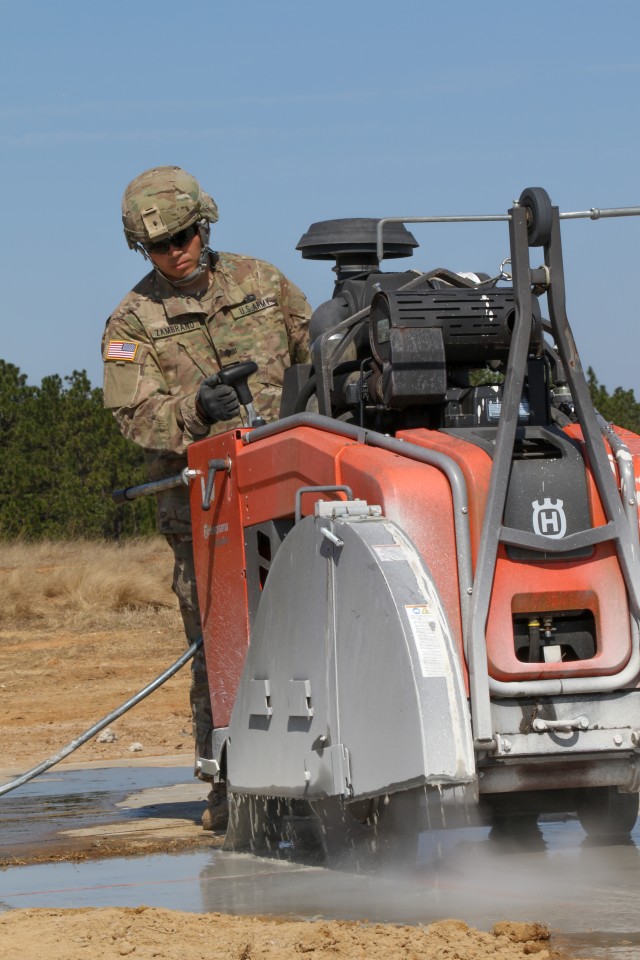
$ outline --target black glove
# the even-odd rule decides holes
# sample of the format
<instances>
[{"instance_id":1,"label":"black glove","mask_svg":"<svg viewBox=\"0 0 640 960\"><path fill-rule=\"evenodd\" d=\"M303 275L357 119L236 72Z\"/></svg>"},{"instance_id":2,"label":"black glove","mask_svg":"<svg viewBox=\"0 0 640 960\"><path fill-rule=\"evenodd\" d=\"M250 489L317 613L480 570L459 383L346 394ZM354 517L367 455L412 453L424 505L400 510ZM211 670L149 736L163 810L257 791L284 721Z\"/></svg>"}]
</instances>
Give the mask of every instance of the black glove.
<instances>
[{"instance_id":1,"label":"black glove","mask_svg":"<svg viewBox=\"0 0 640 960\"><path fill-rule=\"evenodd\" d=\"M207 422L212 424L217 422L230 420L239 415L240 407L236 392L233 387L220 382L218 375L214 374L201 382L196 398L196 406L199 416Z\"/></svg>"}]
</instances>

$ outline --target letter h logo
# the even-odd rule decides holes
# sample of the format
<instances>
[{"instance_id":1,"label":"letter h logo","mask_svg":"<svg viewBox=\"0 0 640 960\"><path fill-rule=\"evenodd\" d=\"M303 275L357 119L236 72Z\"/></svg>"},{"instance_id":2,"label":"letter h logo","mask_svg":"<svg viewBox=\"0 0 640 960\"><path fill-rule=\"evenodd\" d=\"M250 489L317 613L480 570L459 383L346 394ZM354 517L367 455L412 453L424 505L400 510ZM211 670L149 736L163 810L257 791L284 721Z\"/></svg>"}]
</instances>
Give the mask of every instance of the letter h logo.
<instances>
[{"instance_id":1,"label":"letter h logo","mask_svg":"<svg viewBox=\"0 0 640 960\"><path fill-rule=\"evenodd\" d=\"M534 532L538 535L550 538L561 538L565 536L567 525L566 517L563 507L563 500L546 498L532 502L533 511L532 522Z\"/></svg>"}]
</instances>

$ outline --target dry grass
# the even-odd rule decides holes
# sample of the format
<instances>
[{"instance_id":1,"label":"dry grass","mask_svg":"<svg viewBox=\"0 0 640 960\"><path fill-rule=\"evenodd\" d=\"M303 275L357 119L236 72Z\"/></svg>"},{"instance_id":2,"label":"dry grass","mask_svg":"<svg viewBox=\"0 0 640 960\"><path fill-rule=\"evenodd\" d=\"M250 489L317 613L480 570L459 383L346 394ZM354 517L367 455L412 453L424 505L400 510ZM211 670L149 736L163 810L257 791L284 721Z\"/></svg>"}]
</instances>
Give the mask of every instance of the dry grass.
<instances>
[{"instance_id":1,"label":"dry grass","mask_svg":"<svg viewBox=\"0 0 640 960\"><path fill-rule=\"evenodd\" d=\"M46 622L47 627L77 630L109 628L114 625L141 625L144 619L179 618L177 601L171 590L173 555L165 541L159 537L127 541L121 544L87 541L0 544L0 626L4 628L15 625Z\"/></svg>"}]
</instances>

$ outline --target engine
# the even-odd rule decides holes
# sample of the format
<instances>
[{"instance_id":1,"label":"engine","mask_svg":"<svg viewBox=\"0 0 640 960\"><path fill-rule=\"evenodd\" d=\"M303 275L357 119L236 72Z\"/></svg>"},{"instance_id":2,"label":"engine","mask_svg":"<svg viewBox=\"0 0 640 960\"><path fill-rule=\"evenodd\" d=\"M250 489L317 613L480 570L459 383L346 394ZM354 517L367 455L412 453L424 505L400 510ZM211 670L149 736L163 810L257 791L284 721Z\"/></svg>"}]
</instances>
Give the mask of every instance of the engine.
<instances>
[{"instance_id":1,"label":"engine","mask_svg":"<svg viewBox=\"0 0 640 960\"><path fill-rule=\"evenodd\" d=\"M376 219L348 219L313 223L297 246L305 259L335 259L336 280L333 297L315 310L310 324L313 370L290 413L312 409L362 426L391 433L418 425L434 428L497 426L502 406L502 384L514 326L516 306L513 287L505 282L503 271L494 279L482 273L459 274L440 267L421 274L416 271L381 272L376 255ZM538 298L533 298L527 375L519 412L519 424L539 427L551 423L553 399L565 403L565 412L571 412L560 364L544 337L544 326ZM392 224L385 239L385 258L409 257L418 243L402 224Z\"/></svg>"}]
</instances>

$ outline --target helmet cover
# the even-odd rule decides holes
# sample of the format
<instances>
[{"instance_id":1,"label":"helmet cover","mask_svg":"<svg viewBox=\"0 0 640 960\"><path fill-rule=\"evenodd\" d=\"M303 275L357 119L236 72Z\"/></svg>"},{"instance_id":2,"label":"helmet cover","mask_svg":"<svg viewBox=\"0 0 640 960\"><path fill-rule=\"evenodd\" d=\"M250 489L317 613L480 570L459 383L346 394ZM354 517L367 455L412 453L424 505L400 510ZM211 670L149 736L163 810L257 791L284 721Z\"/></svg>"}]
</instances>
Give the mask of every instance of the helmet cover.
<instances>
[{"instance_id":1,"label":"helmet cover","mask_svg":"<svg viewBox=\"0 0 640 960\"><path fill-rule=\"evenodd\" d=\"M202 219L210 223L218 221L218 209L212 198L202 190L197 179L178 166L161 166L146 170L132 181L125 190L122 202L122 217L125 236L130 248L135 249L138 245L166 239Z\"/></svg>"}]
</instances>

